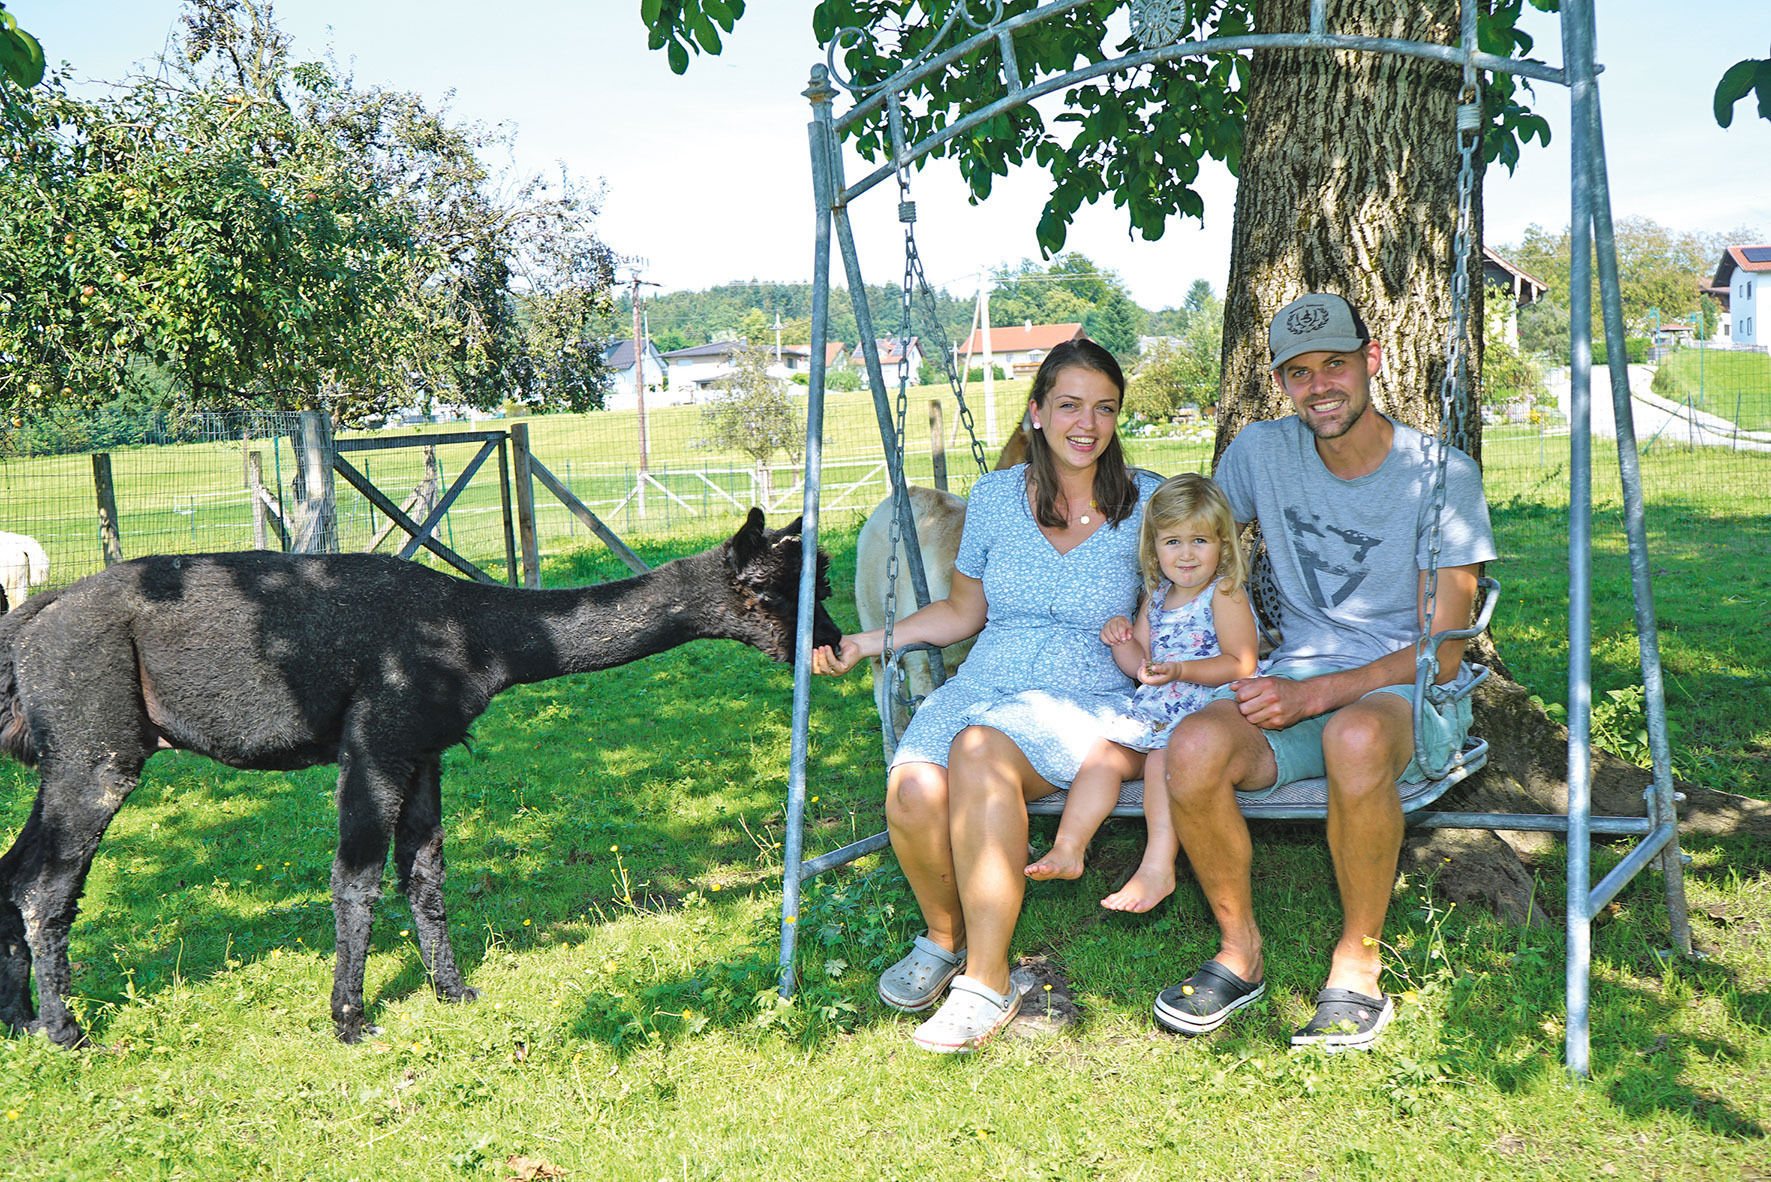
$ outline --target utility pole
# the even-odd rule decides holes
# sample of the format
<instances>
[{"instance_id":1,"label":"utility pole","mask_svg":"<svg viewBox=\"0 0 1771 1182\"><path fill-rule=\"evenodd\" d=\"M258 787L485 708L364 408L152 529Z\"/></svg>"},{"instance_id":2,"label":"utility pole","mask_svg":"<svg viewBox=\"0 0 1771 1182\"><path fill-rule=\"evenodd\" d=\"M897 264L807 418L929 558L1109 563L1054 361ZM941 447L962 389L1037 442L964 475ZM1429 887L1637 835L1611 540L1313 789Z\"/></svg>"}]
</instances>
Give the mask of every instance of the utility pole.
<instances>
[{"instance_id":1,"label":"utility pole","mask_svg":"<svg viewBox=\"0 0 1771 1182\"><path fill-rule=\"evenodd\" d=\"M638 447L639 451L637 499L641 516L645 515L645 483L649 478L649 435L645 402L645 338L643 333L640 288L644 286L661 286L640 279L640 268L646 265L646 259L628 260L633 269L631 276L631 291L634 368L634 388L636 400Z\"/></svg>"},{"instance_id":2,"label":"utility pole","mask_svg":"<svg viewBox=\"0 0 1771 1182\"><path fill-rule=\"evenodd\" d=\"M777 313L774 328L776 338L775 347L775 360L777 365L781 365L782 357L782 333L783 327L779 311Z\"/></svg>"}]
</instances>

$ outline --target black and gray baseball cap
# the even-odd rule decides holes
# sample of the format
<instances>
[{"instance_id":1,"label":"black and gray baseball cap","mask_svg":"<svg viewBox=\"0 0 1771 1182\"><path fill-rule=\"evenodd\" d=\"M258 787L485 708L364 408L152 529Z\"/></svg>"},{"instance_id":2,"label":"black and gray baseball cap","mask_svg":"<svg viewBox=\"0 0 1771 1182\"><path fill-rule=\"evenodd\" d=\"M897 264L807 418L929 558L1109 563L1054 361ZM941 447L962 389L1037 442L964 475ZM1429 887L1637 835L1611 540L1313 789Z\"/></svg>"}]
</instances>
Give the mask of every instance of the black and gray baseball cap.
<instances>
[{"instance_id":1,"label":"black and gray baseball cap","mask_svg":"<svg viewBox=\"0 0 1771 1182\"><path fill-rule=\"evenodd\" d=\"M1276 369L1292 358L1307 352L1353 352L1363 348L1370 341L1370 333L1361 317L1345 298L1335 294L1311 293L1300 297L1288 304L1275 315L1270 327L1271 368Z\"/></svg>"}]
</instances>

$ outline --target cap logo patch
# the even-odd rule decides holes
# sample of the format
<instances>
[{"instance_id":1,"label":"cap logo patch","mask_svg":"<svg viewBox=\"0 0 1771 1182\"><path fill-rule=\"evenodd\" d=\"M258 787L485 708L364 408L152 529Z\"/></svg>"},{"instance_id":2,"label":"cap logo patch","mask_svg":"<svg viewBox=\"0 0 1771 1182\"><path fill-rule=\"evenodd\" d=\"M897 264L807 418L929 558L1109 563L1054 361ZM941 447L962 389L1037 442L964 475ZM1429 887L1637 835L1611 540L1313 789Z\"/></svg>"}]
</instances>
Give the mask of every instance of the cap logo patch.
<instances>
[{"instance_id":1,"label":"cap logo patch","mask_svg":"<svg viewBox=\"0 0 1771 1182\"><path fill-rule=\"evenodd\" d=\"M1326 307L1319 305L1312 305L1294 310L1287 315L1286 326L1288 331L1295 335L1303 335L1318 331L1327 325L1330 314Z\"/></svg>"}]
</instances>

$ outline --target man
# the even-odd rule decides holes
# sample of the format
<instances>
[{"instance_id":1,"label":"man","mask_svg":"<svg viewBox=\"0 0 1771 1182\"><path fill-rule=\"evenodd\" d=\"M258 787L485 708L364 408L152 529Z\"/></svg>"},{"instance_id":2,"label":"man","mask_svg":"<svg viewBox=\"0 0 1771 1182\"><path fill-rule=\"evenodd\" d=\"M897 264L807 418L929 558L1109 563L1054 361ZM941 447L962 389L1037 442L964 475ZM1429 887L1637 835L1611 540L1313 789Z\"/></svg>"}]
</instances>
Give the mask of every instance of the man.
<instances>
[{"instance_id":1,"label":"man","mask_svg":"<svg viewBox=\"0 0 1771 1182\"><path fill-rule=\"evenodd\" d=\"M1213 1030L1264 993L1262 943L1252 906L1250 834L1236 795L1325 774L1328 782L1327 835L1345 918L1315 1014L1291 1042L1334 1050L1369 1047L1393 1015L1393 1002L1379 988L1381 937L1405 827L1395 782L1426 778L1413 760L1414 647L1423 607L1436 453L1435 441L1379 413L1370 403L1370 384L1383 356L1357 312L1341 296L1311 293L1282 308L1270 326L1273 379L1292 401L1296 415L1247 426L1223 453L1215 473L1239 521L1259 521L1279 591L1283 637L1263 675L1234 683L1176 728L1167 751L1168 789L1181 842L1220 929L1220 951L1192 976L1158 995L1154 1015L1164 1027L1191 1035ZM1480 563L1496 557L1478 470L1469 456L1452 449L1448 459L1432 632L1468 626ZM1469 722L1467 698L1445 718L1429 707L1428 726L1442 752L1461 744ZM1449 640L1437 651L1441 682L1458 673L1463 643Z\"/></svg>"}]
</instances>

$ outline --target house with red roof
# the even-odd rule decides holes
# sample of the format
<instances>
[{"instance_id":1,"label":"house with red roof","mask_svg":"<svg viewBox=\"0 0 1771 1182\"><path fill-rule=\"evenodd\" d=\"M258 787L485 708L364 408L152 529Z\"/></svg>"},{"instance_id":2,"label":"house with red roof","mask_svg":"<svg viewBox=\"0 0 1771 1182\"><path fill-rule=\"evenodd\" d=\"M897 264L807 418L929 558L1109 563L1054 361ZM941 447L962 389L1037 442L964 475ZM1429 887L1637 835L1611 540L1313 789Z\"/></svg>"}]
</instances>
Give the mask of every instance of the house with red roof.
<instances>
[{"instance_id":1,"label":"house with red roof","mask_svg":"<svg viewBox=\"0 0 1771 1182\"><path fill-rule=\"evenodd\" d=\"M1725 343L1764 350L1771 342L1771 324L1765 324L1759 312L1771 310L1771 244L1732 245L1724 249L1711 285L1703 290L1715 298L1725 313L1719 333Z\"/></svg>"},{"instance_id":2,"label":"house with red roof","mask_svg":"<svg viewBox=\"0 0 1771 1182\"><path fill-rule=\"evenodd\" d=\"M993 363L1008 370L1014 377L1031 377L1052 348L1061 343L1086 338L1081 322L1036 325L1028 321L1018 326L991 327L990 331L990 349ZM962 348L968 370L975 364L982 364L984 350L984 329L976 329Z\"/></svg>"}]
</instances>

